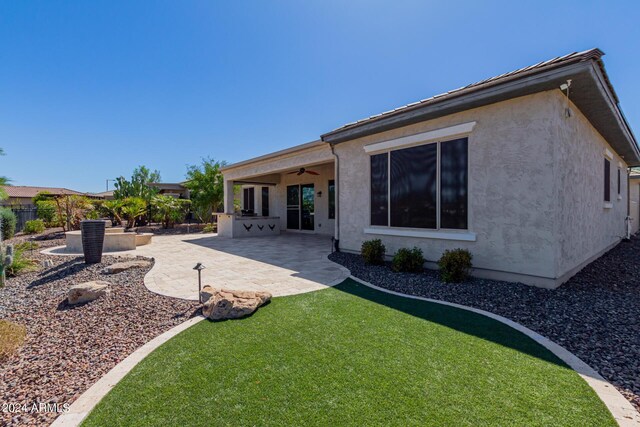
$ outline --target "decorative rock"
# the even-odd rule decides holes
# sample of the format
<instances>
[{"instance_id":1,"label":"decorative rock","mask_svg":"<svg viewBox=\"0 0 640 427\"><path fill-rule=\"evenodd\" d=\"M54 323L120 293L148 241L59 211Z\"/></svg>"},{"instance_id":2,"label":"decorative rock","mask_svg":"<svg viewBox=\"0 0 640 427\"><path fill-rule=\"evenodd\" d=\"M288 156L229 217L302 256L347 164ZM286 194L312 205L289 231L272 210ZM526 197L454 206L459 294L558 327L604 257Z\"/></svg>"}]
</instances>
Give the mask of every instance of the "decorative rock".
<instances>
[{"instance_id":1,"label":"decorative rock","mask_svg":"<svg viewBox=\"0 0 640 427\"><path fill-rule=\"evenodd\" d=\"M208 292L210 290L214 291L213 295L206 301L203 307L203 314L212 320L234 319L243 317L252 313L259 307L263 305L271 299L272 295L267 292L237 291L233 290L222 289L218 291L209 286L206 286Z\"/></svg>"},{"instance_id":2,"label":"decorative rock","mask_svg":"<svg viewBox=\"0 0 640 427\"><path fill-rule=\"evenodd\" d=\"M109 266L105 267L102 271L103 274L116 274L127 270L133 268L145 268L149 266L149 262L142 260L134 260L132 261L118 262Z\"/></svg>"},{"instance_id":3,"label":"decorative rock","mask_svg":"<svg viewBox=\"0 0 640 427\"><path fill-rule=\"evenodd\" d=\"M67 298L68 303L74 305L89 302L110 293L109 287L110 283L105 281L90 281L87 282L71 286L68 291Z\"/></svg>"},{"instance_id":4,"label":"decorative rock","mask_svg":"<svg viewBox=\"0 0 640 427\"><path fill-rule=\"evenodd\" d=\"M216 289L209 285L206 285L201 289L200 293L200 297L201 301L206 302L215 294L216 290Z\"/></svg>"},{"instance_id":5,"label":"decorative rock","mask_svg":"<svg viewBox=\"0 0 640 427\"><path fill-rule=\"evenodd\" d=\"M43 268L48 269L53 267L53 262L51 260L47 259L46 259L42 261L42 264Z\"/></svg>"}]
</instances>

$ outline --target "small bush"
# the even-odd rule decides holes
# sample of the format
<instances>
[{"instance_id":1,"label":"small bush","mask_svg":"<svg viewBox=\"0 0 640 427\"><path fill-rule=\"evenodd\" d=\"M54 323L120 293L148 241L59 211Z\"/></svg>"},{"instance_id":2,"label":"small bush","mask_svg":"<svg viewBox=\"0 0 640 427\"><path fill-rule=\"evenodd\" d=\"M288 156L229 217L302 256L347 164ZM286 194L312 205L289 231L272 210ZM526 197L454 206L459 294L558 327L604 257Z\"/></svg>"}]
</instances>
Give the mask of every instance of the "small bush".
<instances>
[{"instance_id":1,"label":"small bush","mask_svg":"<svg viewBox=\"0 0 640 427\"><path fill-rule=\"evenodd\" d=\"M202 231L204 233L213 233L217 231L217 226L214 224L209 224L205 226Z\"/></svg>"},{"instance_id":2,"label":"small bush","mask_svg":"<svg viewBox=\"0 0 640 427\"><path fill-rule=\"evenodd\" d=\"M361 249L361 255L364 260L366 264L377 265L383 264L385 255L386 249L384 245L380 239L374 239L363 242Z\"/></svg>"},{"instance_id":3,"label":"small bush","mask_svg":"<svg viewBox=\"0 0 640 427\"><path fill-rule=\"evenodd\" d=\"M399 249L393 258L392 266L395 271L402 272L422 272L425 261L422 250L417 247L411 249L405 248Z\"/></svg>"},{"instance_id":4,"label":"small bush","mask_svg":"<svg viewBox=\"0 0 640 427\"><path fill-rule=\"evenodd\" d=\"M37 263L33 260L25 257L24 252L28 250L33 249L34 242L24 242L20 244L15 246L14 252L12 256L12 261L10 265L5 268L5 272L8 277L14 277L24 272L32 271L37 269Z\"/></svg>"},{"instance_id":5,"label":"small bush","mask_svg":"<svg viewBox=\"0 0 640 427\"><path fill-rule=\"evenodd\" d=\"M15 215L10 209L6 208L0 208L1 226L2 236L3 240L7 240L14 237L17 220Z\"/></svg>"},{"instance_id":6,"label":"small bush","mask_svg":"<svg viewBox=\"0 0 640 427\"><path fill-rule=\"evenodd\" d=\"M13 354L24 342L26 334L26 327L4 320L0 320L0 360L7 358Z\"/></svg>"},{"instance_id":7,"label":"small bush","mask_svg":"<svg viewBox=\"0 0 640 427\"><path fill-rule=\"evenodd\" d=\"M60 221L57 217L57 211L55 201L51 200L37 200L35 202L37 210L37 217L45 222L49 226L59 226Z\"/></svg>"},{"instance_id":8,"label":"small bush","mask_svg":"<svg viewBox=\"0 0 640 427\"><path fill-rule=\"evenodd\" d=\"M16 250L24 252L25 251L35 250L39 247L38 243L30 241L25 241L15 245Z\"/></svg>"},{"instance_id":9,"label":"small bush","mask_svg":"<svg viewBox=\"0 0 640 427\"><path fill-rule=\"evenodd\" d=\"M26 221L24 229L25 234L37 234L41 233L45 230L45 226L44 221L40 219L35 219L37 220Z\"/></svg>"},{"instance_id":10,"label":"small bush","mask_svg":"<svg viewBox=\"0 0 640 427\"><path fill-rule=\"evenodd\" d=\"M455 249L453 250L446 250L438 262L438 264L440 271L441 280L446 283L452 283L461 282L467 279L472 265L472 255L467 249Z\"/></svg>"}]
</instances>

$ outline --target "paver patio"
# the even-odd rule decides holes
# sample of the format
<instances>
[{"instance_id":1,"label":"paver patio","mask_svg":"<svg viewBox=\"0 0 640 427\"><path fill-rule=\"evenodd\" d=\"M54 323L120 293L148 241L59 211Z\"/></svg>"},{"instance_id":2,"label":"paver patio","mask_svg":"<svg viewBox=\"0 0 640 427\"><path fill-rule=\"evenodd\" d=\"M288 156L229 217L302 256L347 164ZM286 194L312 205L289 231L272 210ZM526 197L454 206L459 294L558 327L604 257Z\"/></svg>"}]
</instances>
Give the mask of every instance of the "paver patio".
<instances>
[{"instance_id":1,"label":"paver patio","mask_svg":"<svg viewBox=\"0 0 640 427\"><path fill-rule=\"evenodd\" d=\"M192 269L200 261L206 268L202 273L202 284L239 290L266 290L276 296L290 295L317 290L340 283L349 276L348 270L328 260L327 256L331 250L331 239L325 236L286 233L279 236L269 237L230 239L215 235L178 235L154 236L151 244L139 247L134 251L122 252L122 254L141 255L155 258L155 265L145 278L145 284L151 291L168 296L194 300L198 300L197 272Z\"/></svg>"}]
</instances>

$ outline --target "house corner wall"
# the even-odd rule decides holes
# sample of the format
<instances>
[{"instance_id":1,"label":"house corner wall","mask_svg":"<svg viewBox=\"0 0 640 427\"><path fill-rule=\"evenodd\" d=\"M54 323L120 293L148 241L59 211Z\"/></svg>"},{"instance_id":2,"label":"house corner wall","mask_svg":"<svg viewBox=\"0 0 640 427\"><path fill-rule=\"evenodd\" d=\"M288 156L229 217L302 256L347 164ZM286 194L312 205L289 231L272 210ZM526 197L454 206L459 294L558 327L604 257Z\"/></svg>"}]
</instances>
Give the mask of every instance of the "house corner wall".
<instances>
[{"instance_id":1,"label":"house corner wall","mask_svg":"<svg viewBox=\"0 0 640 427\"><path fill-rule=\"evenodd\" d=\"M564 282L594 259L617 244L626 233L625 219L627 215L627 165L624 161L595 129L575 105L570 102L560 90L554 90L549 103L549 108L553 118L552 128L553 132L554 173L555 177L554 189L555 209L554 219L557 236L554 252L556 261L556 269L555 273L559 283ZM611 154L610 188L611 207L605 207L604 194L604 160L607 154ZM621 188L618 194L617 175L618 168L621 173ZM566 108L570 109L571 114L568 118L565 112Z\"/></svg>"}]
</instances>

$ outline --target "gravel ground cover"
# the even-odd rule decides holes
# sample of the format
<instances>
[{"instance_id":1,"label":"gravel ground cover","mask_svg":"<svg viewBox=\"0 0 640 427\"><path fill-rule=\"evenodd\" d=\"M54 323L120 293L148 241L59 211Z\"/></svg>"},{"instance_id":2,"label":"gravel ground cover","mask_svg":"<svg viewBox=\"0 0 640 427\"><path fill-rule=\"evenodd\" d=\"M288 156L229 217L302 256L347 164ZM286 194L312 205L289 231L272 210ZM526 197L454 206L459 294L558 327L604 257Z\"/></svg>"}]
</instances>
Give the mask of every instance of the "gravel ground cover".
<instances>
[{"instance_id":1,"label":"gravel ground cover","mask_svg":"<svg viewBox=\"0 0 640 427\"><path fill-rule=\"evenodd\" d=\"M569 281L554 291L521 284L479 279L471 279L465 283L453 284L441 283L437 271L425 270L422 274L394 273L389 265L377 266L365 265L360 256L346 253L333 253L328 258L350 269L352 275L375 285L398 292L457 303L478 308L498 314L518 322L563 346L586 362L616 387L636 408L640 410L640 238L635 237L629 242L623 242L586 267Z\"/></svg>"},{"instance_id":2,"label":"gravel ground cover","mask_svg":"<svg viewBox=\"0 0 640 427\"><path fill-rule=\"evenodd\" d=\"M197 314L198 305L193 302L165 297L151 293L144 287L143 278L152 265L145 269L134 269L113 275L104 275L100 272L104 267L117 261L117 257L105 256L101 264L85 265L81 257L56 257L39 254L40 249L64 244L61 233L52 233L46 236L32 237L23 236L14 238L12 243L27 240L35 240L41 248L26 254L39 262L39 270L8 279L7 287L0 289L0 318L27 326L27 335L24 345L10 358L0 363L0 404L6 405L0 412L0 425L17 426L47 425L57 417L57 412L33 411L33 404L49 403L52 409L54 404L62 405L71 403L102 376L135 350L156 336ZM108 280L111 284L111 295L83 305L72 307L64 303L68 289L71 285L92 280ZM54 264L49 268L43 268L42 263L47 258Z\"/></svg>"}]
</instances>

